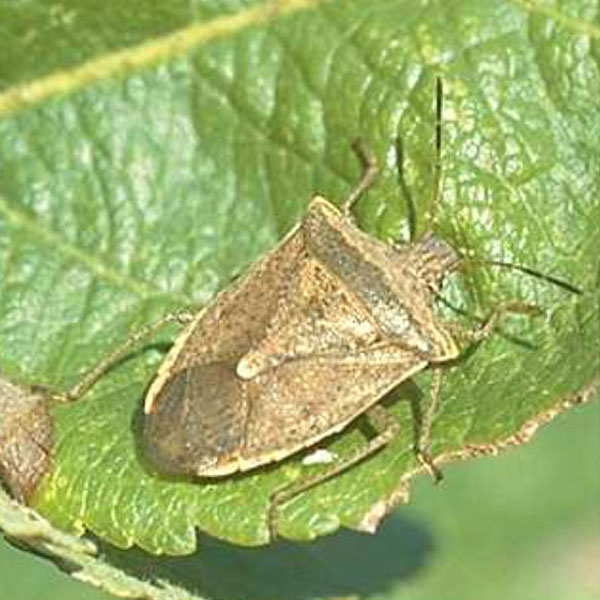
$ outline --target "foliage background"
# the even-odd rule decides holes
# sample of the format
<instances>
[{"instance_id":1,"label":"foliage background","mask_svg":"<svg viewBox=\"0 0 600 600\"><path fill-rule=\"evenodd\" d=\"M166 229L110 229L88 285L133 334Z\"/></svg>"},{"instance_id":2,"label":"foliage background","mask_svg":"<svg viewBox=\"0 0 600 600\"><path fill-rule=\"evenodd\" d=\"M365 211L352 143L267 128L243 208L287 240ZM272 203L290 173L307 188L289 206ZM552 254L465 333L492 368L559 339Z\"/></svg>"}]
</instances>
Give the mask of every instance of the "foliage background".
<instances>
[{"instance_id":1,"label":"foliage background","mask_svg":"<svg viewBox=\"0 0 600 600\"><path fill-rule=\"evenodd\" d=\"M469 444L495 445L589 381L599 371L598 263L600 236L597 226L600 148L597 5L593 2L565 1L553 3L379 2L321 3L316 11L285 17L300 2L282 2L273 27L261 23L273 16L272 7L255 2L174 4L148 15L133 1L102 13L84 3L48 5L25 20L14 4L0 4L0 118L1 367L11 378L65 387L132 328L184 303L202 303L296 223L315 189L336 200L343 197L359 172L349 149L352 138L364 135L385 166L377 187L357 210L362 227L380 237L408 239L405 198L399 198L392 153L394 137L400 132L406 153L405 178L414 198L418 233L424 230L431 187L431 83L436 72L445 75L449 113L445 116L444 193L437 230L455 244L481 255L531 265L576 282L589 292L580 299L532 278L476 270L451 281L445 296L468 312L467 325L499 299L525 297L549 309L545 321L511 323L507 337L496 336L450 374L444 387L443 410L435 424L434 451L443 456ZM65 528L86 526L117 544L138 543L155 552L188 553L194 545L193 525L248 544L265 543L264 511L271 491L299 474L297 463L215 486L171 485L147 476L140 466L128 424L161 354L148 351L121 366L78 405L56 409L57 466L34 501L37 508ZM375 500L392 496L399 479L413 468L411 428L403 428L403 436L371 462L291 503L282 519L285 535L302 539L337 529L340 522L354 527ZM359 442L347 434L338 440L341 450ZM407 404L398 404L397 417L409 423ZM160 36L180 29L185 33L162 44ZM420 556L425 557L428 535L420 533ZM426 394L427 376L411 391ZM364 484L376 469L378 487ZM531 346L514 344L514 338L531 340ZM236 510L252 499L253 510Z\"/></svg>"}]
</instances>

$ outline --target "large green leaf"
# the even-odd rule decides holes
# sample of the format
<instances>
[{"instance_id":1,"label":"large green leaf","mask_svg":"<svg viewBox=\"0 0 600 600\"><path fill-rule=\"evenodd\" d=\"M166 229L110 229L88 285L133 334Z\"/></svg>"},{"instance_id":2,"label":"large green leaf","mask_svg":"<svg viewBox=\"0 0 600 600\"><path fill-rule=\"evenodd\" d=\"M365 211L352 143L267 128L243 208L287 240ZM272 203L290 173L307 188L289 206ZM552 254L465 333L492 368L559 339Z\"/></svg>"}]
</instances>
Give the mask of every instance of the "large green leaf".
<instances>
[{"instance_id":1,"label":"large green leaf","mask_svg":"<svg viewBox=\"0 0 600 600\"><path fill-rule=\"evenodd\" d=\"M10 7L0 7L0 23L10 35L0 35L0 255L1 259L0 304L1 367L14 379L66 388L138 326L178 307L203 304L298 221L314 191L340 203L360 175L350 147L353 139L363 137L384 167L376 185L356 209L360 225L378 237L409 240L407 189L416 207L416 234L425 231L432 186L433 79L444 76L444 180L435 231L475 258L514 262L574 283L586 293L578 294L515 270L473 266L451 276L444 290L440 317L471 327L499 301L523 299L544 309L543 317L507 317L499 331L445 371L441 408L433 424L433 453L441 459L493 451L521 441L599 373L600 85L594 3L563 1L538 10L536 5L478 1L426 3L374 0L350 2L280 2L278 9L259 3L170 5L169 14L147 14L134 2L105 13L99 29L95 7L63 4L49 31L40 27L41 16L31 13L31 33L18 36ZM175 332L169 331L113 370L79 403L54 408L56 439L53 468L34 500L35 509L66 530L89 530L118 546L138 545L154 553L183 554L195 550L195 529L241 544L256 545L268 542L266 513L272 493L312 468L297 459L210 485L168 481L147 473L139 457L137 426L143 394ZM415 472L413 417L407 399L426 398L429 378L426 372L394 394L392 410L403 426L402 434L377 456L286 504L280 512L280 535L305 540L343 526L368 530L404 494L407 478ZM339 457L365 441L355 427L331 442ZM394 149L399 135L404 152L404 187L397 184Z\"/></svg>"}]
</instances>

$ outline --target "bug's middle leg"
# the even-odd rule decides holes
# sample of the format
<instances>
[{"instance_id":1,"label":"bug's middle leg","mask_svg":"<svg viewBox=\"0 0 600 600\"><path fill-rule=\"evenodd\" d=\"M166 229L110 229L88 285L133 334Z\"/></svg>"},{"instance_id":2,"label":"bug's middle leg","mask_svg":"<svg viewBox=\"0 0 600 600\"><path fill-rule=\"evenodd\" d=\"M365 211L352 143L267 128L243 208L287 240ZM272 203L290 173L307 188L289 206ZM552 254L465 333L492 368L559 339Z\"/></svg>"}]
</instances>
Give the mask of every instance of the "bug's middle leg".
<instances>
[{"instance_id":1,"label":"bug's middle leg","mask_svg":"<svg viewBox=\"0 0 600 600\"><path fill-rule=\"evenodd\" d=\"M432 377L428 402L424 407L423 402L419 400L412 400L411 405L413 417L415 441L413 447L417 459L430 475L436 484L442 481L443 477L442 471L435 465L434 460L431 454L431 429L434 416L438 409L443 376L443 372L441 367L434 367L432 371Z\"/></svg>"},{"instance_id":2,"label":"bug's middle leg","mask_svg":"<svg viewBox=\"0 0 600 600\"><path fill-rule=\"evenodd\" d=\"M443 370L449 366L442 363L431 365L432 373L432 379L428 402L424 407L421 401L412 403L412 409L415 425L415 452L418 460L432 477L436 485L444 478L441 470L437 467L431 454L431 428L434 417L439 407L443 377ZM466 331L460 327L456 328L455 335L464 342L472 344L481 342L489 337L500 320L510 314L518 314L535 316L541 312L538 306L520 301L503 301L494 306L486 318L474 328Z\"/></svg>"}]
</instances>

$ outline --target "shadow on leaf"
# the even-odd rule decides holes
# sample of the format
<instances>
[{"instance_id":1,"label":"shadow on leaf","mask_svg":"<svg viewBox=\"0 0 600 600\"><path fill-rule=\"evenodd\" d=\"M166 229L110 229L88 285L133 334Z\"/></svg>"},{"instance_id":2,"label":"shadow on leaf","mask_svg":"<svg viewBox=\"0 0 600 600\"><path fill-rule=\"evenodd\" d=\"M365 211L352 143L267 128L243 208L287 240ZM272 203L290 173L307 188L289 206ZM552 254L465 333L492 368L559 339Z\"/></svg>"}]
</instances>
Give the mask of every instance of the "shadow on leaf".
<instances>
[{"instance_id":1,"label":"shadow on leaf","mask_svg":"<svg viewBox=\"0 0 600 600\"><path fill-rule=\"evenodd\" d=\"M371 536L346 530L311 543L293 543L282 541L268 547L251 549L234 546L199 533L199 549L194 555L184 558L154 557L137 548L121 552L98 541L105 559L112 564L146 580L165 580L206 597L222 600L242 597L253 600L267 600L275 597L281 600L298 600L317 597L335 597L352 595L367 596L384 593L391 587L414 577L429 561L434 547L431 533L425 525L396 517L386 521L375 536Z\"/></svg>"}]
</instances>

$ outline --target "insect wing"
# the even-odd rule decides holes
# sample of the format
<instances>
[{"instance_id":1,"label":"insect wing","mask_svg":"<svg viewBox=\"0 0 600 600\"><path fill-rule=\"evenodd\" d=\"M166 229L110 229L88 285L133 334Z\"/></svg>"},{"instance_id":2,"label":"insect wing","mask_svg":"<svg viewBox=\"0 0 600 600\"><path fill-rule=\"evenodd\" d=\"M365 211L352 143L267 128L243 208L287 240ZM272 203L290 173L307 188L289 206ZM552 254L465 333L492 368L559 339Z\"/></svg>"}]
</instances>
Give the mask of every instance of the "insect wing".
<instances>
[{"instance_id":1,"label":"insect wing","mask_svg":"<svg viewBox=\"0 0 600 600\"><path fill-rule=\"evenodd\" d=\"M246 432L245 443L238 460L240 470L247 470L261 464L280 460L329 436L342 430L353 420L382 398L387 392L425 367L427 363L411 352L394 347L377 347L356 356L316 358L289 362L262 374L247 385L255 387Z\"/></svg>"}]
</instances>

